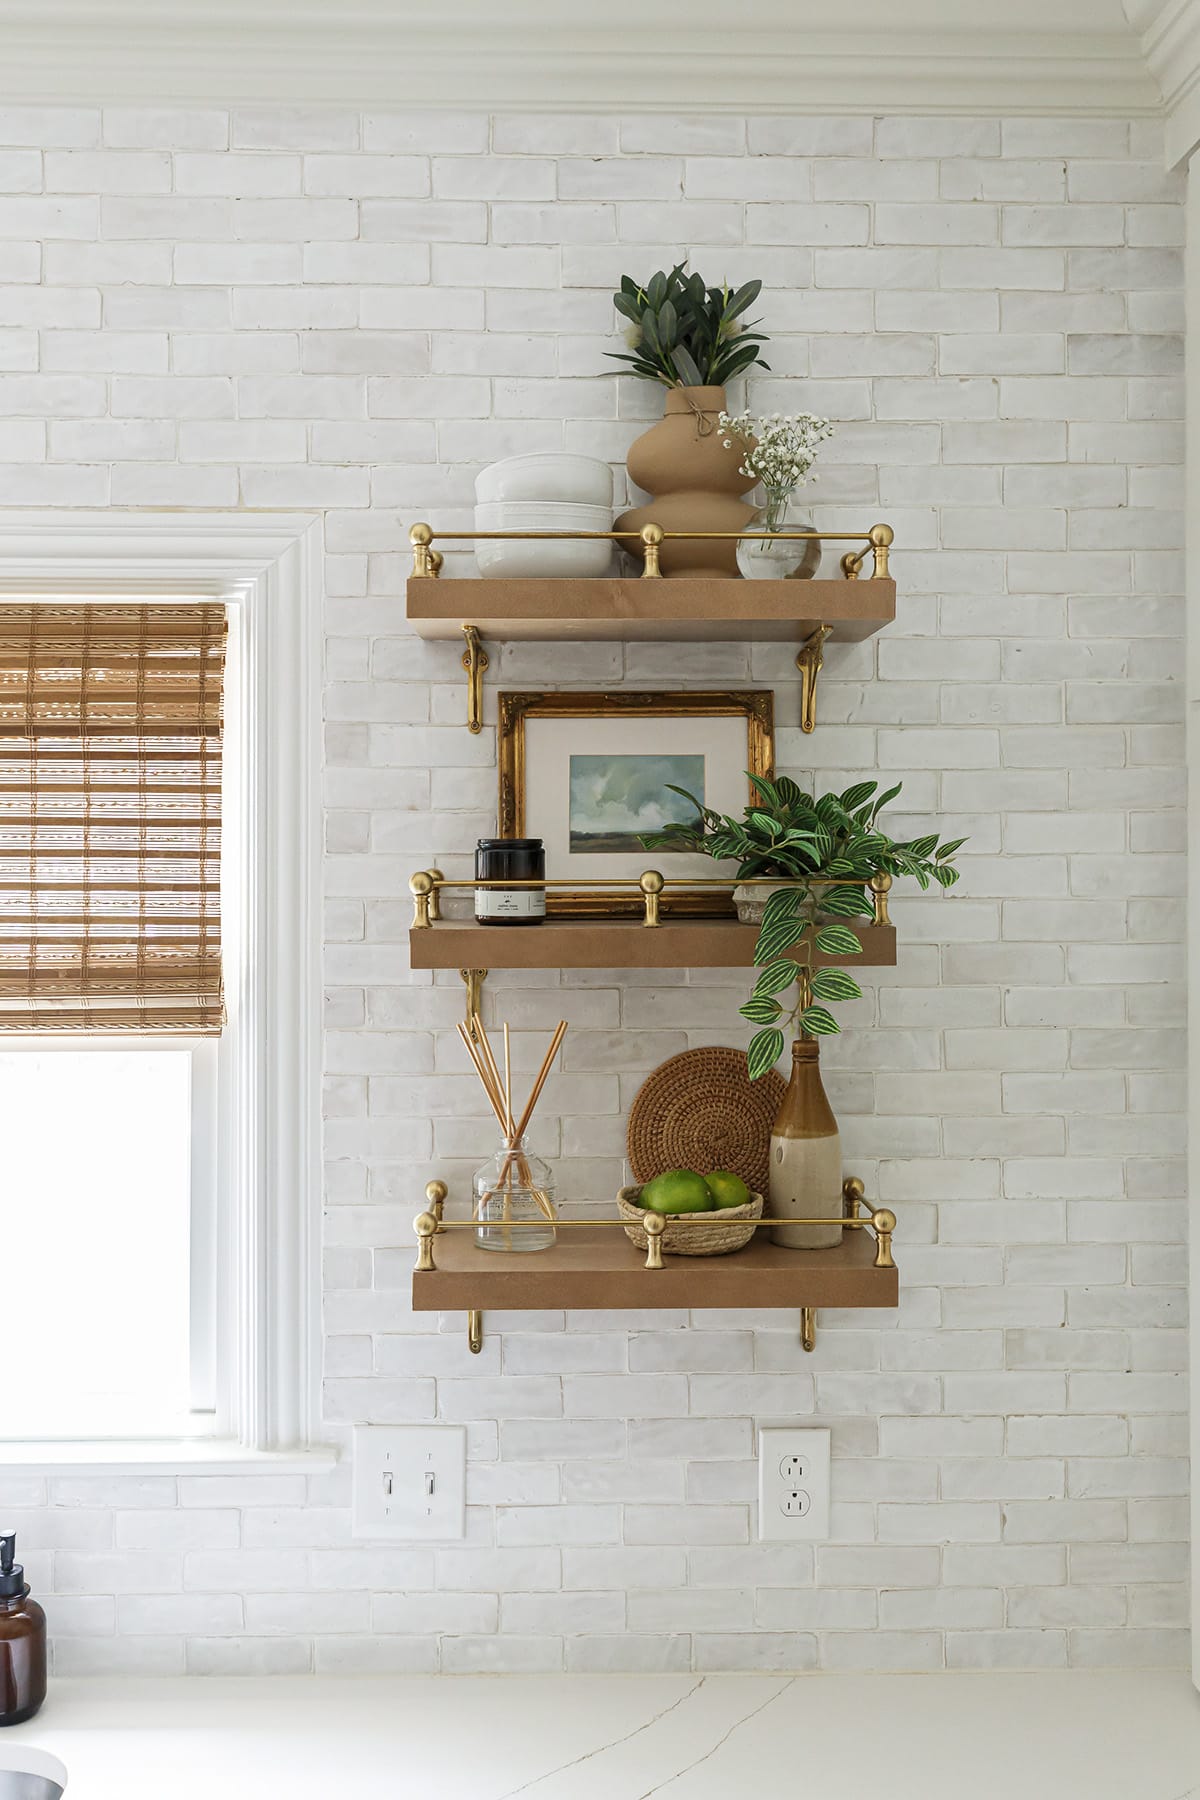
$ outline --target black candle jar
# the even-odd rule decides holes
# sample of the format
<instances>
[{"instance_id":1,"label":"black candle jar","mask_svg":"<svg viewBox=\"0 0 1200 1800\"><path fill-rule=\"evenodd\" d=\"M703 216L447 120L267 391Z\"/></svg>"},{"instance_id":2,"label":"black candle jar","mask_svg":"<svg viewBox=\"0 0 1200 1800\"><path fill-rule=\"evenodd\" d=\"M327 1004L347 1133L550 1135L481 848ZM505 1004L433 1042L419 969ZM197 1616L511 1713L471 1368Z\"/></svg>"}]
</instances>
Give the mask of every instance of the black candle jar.
<instances>
[{"instance_id":1,"label":"black candle jar","mask_svg":"<svg viewBox=\"0 0 1200 1800\"><path fill-rule=\"evenodd\" d=\"M545 854L543 840L528 838L482 839L477 842L475 865L476 879L488 881L537 881L545 878ZM478 923L493 925L529 925L543 922L546 910L544 888L476 888L475 893L475 915Z\"/></svg>"}]
</instances>

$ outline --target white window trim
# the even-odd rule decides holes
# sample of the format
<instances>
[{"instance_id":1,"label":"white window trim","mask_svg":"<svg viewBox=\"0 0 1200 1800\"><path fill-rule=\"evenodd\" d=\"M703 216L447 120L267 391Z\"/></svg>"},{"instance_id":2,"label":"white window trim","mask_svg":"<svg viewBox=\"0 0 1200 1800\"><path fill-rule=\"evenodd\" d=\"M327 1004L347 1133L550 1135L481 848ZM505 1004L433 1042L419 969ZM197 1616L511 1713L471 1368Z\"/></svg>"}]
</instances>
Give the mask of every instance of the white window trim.
<instances>
[{"instance_id":1,"label":"white window trim","mask_svg":"<svg viewBox=\"0 0 1200 1800\"><path fill-rule=\"evenodd\" d=\"M237 1022L222 1082L221 1113L227 1126L219 1153L230 1228L219 1246L219 1278L232 1296L233 1381L225 1398L230 1431L224 1439L0 1444L0 1466L53 1470L176 1465L191 1470L330 1466L337 1453L316 1443L320 1416L320 810L319 799L321 518L299 514L58 512L0 512L0 597L152 594L237 600L231 611L237 676L225 698L241 748L238 791L223 840L240 873L231 925L238 942L226 1003Z\"/></svg>"}]
</instances>

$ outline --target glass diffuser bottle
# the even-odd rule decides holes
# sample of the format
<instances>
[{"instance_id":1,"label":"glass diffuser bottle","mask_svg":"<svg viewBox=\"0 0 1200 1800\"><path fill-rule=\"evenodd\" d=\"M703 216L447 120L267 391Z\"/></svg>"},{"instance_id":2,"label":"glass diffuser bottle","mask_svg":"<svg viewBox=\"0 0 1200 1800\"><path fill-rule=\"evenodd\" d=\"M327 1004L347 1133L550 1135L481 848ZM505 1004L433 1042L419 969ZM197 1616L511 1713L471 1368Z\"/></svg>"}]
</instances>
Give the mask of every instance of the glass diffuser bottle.
<instances>
[{"instance_id":1,"label":"glass diffuser bottle","mask_svg":"<svg viewBox=\"0 0 1200 1800\"><path fill-rule=\"evenodd\" d=\"M772 1128L767 1212L771 1217L786 1222L771 1227L771 1241L790 1249L818 1249L831 1247L841 1242L842 1225L805 1225L803 1219L840 1220L843 1214L841 1149L838 1128L821 1080L817 1039L802 1037L793 1042L791 1077Z\"/></svg>"},{"instance_id":2,"label":"glass diffuser bottle","mask_svg":"<svg viewBox=\"0 0 1200 1800\"><path fill-rule=\"evenodd\" d=\"M506 1144L478 1168L473 1178L474 1216L477 1222L476 1243L480 1248L508 1252L540 1251L553 1247L556 1241L555 1180L551 1167L530 1149L526 1138L518 1138L511 1146Z\"/></svg>"}]
</instances>

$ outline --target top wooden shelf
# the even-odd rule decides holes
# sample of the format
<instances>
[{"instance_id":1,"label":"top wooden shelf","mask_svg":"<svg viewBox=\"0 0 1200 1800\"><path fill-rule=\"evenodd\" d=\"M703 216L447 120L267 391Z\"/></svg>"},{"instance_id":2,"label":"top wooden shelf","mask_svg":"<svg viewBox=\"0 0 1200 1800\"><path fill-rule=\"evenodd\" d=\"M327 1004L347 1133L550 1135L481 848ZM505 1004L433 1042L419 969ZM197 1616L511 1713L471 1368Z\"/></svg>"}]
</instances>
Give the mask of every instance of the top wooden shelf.
<instances>
[{"instance_id":1,"label":"top wooden shelf","mask_svg":"<svg viewBox=\"0 0 1200 1800\"><path fill-rule=\"evenodd\" d=\"M834 639L861 640L895 620L896 588L892 578L815 580L665 579L459 579L412 577L407 582L407 617L421 637L461 640L464 624L473 624L482 635L511 640L550 640L803 641L826 625Z\"/></svg>"}]
</instances>

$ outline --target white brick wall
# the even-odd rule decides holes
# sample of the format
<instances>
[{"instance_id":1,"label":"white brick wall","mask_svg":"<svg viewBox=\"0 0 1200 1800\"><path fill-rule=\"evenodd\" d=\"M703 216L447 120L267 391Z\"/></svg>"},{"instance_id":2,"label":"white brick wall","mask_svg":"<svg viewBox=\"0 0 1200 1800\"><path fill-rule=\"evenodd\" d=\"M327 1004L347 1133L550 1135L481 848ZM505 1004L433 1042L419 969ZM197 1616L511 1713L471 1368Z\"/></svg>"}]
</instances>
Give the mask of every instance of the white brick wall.
<instances>
[{"instance_id":1,"label":"white brick wall","mask_svg":"<svg viewBox=\"0 0 1200 1800\"><path fill-rule=\"evenodd\" d=\"M461 1419L470 1431L468 1542L459 1548L353 1546L348 1477L0 1480L55 1629L59 1672L956 1667L1178 1662L1183 1658L1182 837L1179 190L1145 129L1117 121L500 117L12 108L0 114L0 502L8 505L325 508L327 529L328 1216L325 1265L329 1435L344 1443L353 1421ZM842 421L816 490L825 527L894 523L900 617L881 639L828 653L817 736L802 738L791 654L774 646L503 647L492 675L506 682L777 682L781 765L827 786L881 770L905 776L907 815L971 833L960 894L897 900L900 966L877 974L825 1059L851 1165L899 1215L903 1302L896 1317L824 1313L812 1358L785 1314L540 1314L488 1319L484 1355L467 1357L463 1318L410 1315L411 1218L429 1173L462 1184L492 1136L452 1034L461 984L408 972L406 875L433 860L456 872L492 813L494 742L466 734L457 650L414 643L401 622L408 521L467 524L477 463L540 446L622 457L656 400L603 362L614 282L688 252L710 278L761 276L774 372L751 383L749 403L806 405ZM561 1012L574 1026L537 1134L570 1195L606 1195L621 1176L621 1114L645 1071L687 1045L737 1040L737 977L497 974L486 1003L517 1026L516 1055ZM753 1423L815 1416L834 1429L833 1538L815 1549L754 1543Z\"/></svg>"}]
</instances>

